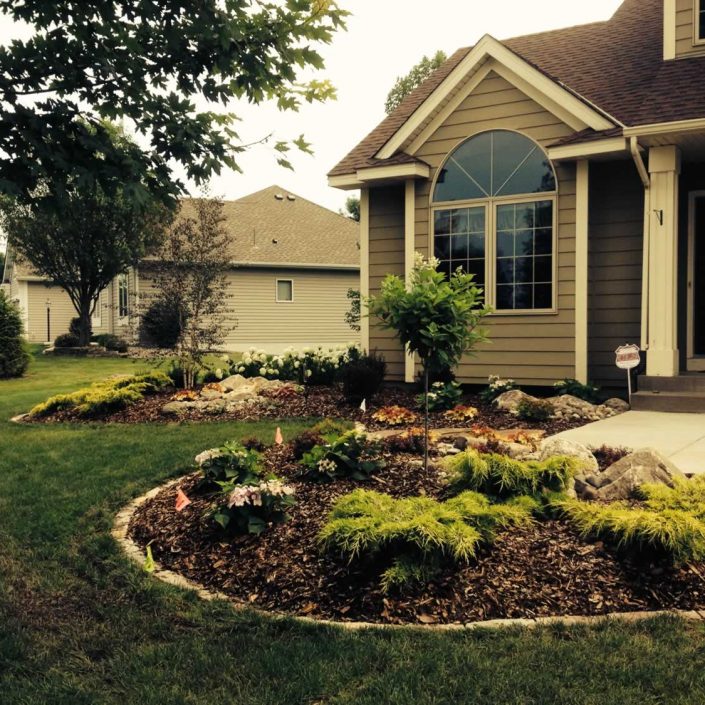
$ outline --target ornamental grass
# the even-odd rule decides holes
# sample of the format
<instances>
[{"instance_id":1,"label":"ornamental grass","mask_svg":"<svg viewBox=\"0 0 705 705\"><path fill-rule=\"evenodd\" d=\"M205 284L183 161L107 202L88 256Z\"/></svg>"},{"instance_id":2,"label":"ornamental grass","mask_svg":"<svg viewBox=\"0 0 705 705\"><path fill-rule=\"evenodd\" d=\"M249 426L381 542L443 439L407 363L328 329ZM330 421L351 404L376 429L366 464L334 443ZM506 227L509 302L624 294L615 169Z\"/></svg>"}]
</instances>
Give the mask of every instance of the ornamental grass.
<instances>
[{"instance_id":1,"label":"ornamental grass","mask_svg":"<svg viewBox=\"0 0 705 705\"><path fill-rule=\"evenodd\" d=\"M381 587L384 592L417 581L427 581L446 563L466 563L476 556L480 545L492 543L498 532L511 527L526 525L532 522L532 514L538 504L529 497L518 498L503 504L494 504L485 496L472 492L466 492L444 503L427 497L396 499L388 495L366 490L357 490L338 500L331 511L328 521L319 534L319 542L326 551L336 552L351 561L360 560L382 561L386 565L381 576Z\"/></svg>"},{"instance_id":2,"label":"ornamental grass","mask_svg":"<svg viewBox=\"0 0 705 705\"><path fill-rule=\"evenodd\" d=\"M158 370L143 374L122 376L95 383L89 387L80 389L72 393L56 395L37 405L29 412L32 417L47 417L59 411L71 410L81 417L94 417L125 408L143 399L145 395L153 394L170 385L172 380Z\"/></svg>"},{"instance_id":3,"label":"ornamental grass","mask_svg":"<svg viewBox=\"0 0 705 705\"><path fill-rule=\"evenodd\" d=\"M498 454L481 454L474 450L469 450L446 459L445 468L449 475L449 488L452 493L457 493L467 490L471 490L498 497L509 497L521 495L536 495L546 491L560 493L567 489L578 468L576 460L568 457L558 456L542 461L522 461Z\"/></svg>"},{"instance_id":4,"label":"ornamental grass","mask_svg":"<svg viewBox=\"0 0 705 705\"><path fill-rule=\"evenodd\" d=\"M618 501L607 505L570 500L554 501L551 506L569 521L582 535L600 538L615 544L619 548L644 553L654 553L668 558L676 565L691 562L705 561L705 477L691 480L678 480L673 488L659 484L643 485L637 493L643 501L638 505Z\"/></svg>"}]
</instances>

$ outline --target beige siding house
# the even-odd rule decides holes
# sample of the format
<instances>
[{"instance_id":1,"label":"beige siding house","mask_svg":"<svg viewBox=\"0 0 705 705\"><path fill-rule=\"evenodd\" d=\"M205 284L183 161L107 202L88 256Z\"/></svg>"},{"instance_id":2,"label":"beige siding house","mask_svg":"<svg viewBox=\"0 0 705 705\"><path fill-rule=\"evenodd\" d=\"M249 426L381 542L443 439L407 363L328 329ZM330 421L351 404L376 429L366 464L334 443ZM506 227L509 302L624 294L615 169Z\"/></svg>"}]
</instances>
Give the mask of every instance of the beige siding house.
<instances>
[{"instance_id":1,"label":"beige siding house","mask_svg":"<svg viewBox=\"0 0 705 705\"><path fill-rule=\"evenodd\" d=\"M226 227L231 238L230 251L224 254L233 265L228 277L229 306L233 308L237 325L228 335L224 349L235 351L255 347L276 353L290 346L333 346L359 340L359 334L352 331L344 319L349 307L347 291L360 288L359 226L356 222L274 186L235 201L225 202ZM34 275L26 265L14 262L10 253L3 278L4 285L21 307L29 341L46 342L67 331L75 312L67 295L59 288ZM111 283L103 293L93 318L93 332L127 335L136 328L137 300L147 301L153 288L148 261ZM187 214L189 206L186 200L184 208Z\"/></svg>"},{"instance_id":2,"label":"beige siding house","mask_svg":"<svg viewBox=\"0 0 705 705\"><path fill-rule=\"evenodd\" d=\"M608 21L500 41L486 34L475 46L459 50L331 171L328 182L336 188L361 190L362 291L374 295L385 275L408 273L416 251L437 257L444 272L460 267L475 274L493 311L490 320L491 343L460 365L459 379L481 384L491 374L510 376L527 385L547 385L567 376L608 386L625 385L626 377L615 366L615 348L624 343L638 343L644 352L639 403L653 404L651 390L698 397L690 406L705 405L705 357L705 0L626 0ZM371 322L363 324L363 344L385 353L393 379L411 381L418 372L418 362L407 357L392 336Z\"/></svg>"}]
</instances>

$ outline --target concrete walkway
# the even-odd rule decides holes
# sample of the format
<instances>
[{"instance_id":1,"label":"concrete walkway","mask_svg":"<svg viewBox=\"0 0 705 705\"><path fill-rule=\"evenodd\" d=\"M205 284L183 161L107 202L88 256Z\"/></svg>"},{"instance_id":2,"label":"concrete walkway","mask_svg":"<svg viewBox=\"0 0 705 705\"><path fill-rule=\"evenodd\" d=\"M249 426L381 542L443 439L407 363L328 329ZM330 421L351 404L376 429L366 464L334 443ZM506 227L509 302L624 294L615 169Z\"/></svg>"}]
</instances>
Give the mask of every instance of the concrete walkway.
<instances>
[{"instance_id":1,"label":"concrete walkway","mask_svg":"<svg viewBox=\"0 0 705 705\"><path fill-rule=\"evenodd\" d=\"M684 473L705 473L705 414L685 414L642 411L630 411L623 414L559 434L557 435L587 446L598 447L604 444L615 447L626 447L635 450L648 447L656 449L669 458Z\"/></svg>"}]
</instances>

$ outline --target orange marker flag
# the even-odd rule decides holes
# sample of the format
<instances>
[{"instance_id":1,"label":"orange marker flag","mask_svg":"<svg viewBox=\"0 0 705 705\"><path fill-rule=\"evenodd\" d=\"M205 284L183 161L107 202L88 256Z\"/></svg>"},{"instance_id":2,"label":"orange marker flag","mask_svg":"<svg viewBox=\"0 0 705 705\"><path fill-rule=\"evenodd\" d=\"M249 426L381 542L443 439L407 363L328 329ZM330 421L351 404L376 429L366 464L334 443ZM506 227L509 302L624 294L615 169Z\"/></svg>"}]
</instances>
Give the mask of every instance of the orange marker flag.
<instances>
[{"instance_id":1,"label":"orange marker flag","mask_svg":"<svg viewBox=\"0 0 705 705\"><path fill-rule=\"evenodd\" d=\"M284 441L282 433L280 427L277 427L275 435L275 443L279 445L283 444Z\"/></svg>"},{"instance_id":2,"label":"orange marker flag","mask_svg":"<svg viewBox=\"0 0 705 705\"><path fill-rule=\"evenodd\" d=\"M182 490L178 490L175 506L176 512L182 512L185 508L191 504L191 500L187 496Z\"/></svg>"}]
</instances>

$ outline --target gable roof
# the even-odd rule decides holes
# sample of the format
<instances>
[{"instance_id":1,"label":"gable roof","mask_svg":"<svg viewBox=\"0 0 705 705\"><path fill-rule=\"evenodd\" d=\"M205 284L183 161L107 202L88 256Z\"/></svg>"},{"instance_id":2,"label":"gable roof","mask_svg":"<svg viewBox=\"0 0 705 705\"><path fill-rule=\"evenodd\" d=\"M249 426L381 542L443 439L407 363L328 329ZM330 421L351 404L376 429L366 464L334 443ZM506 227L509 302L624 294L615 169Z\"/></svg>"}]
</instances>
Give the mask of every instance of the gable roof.
<instances>
[{"instance_id":1,"label":"gable roof","mask_svg":"<svg viewBox=\"0 0 705 705\"><path fill-rule=\"evenodd\" d=\"M237 200L224 202L224 214L226 218L226 227L231 237L230 250L227 254L229 260L240 265L304 265L322 267L359 267L360 261L359 240L359 223L289 192L278 186L274 185ZM187 216L191 207L189 198L182 203L182 212Z\"/></svg>"},{"instance_id":2,"label":"gable roof","mask_svg":"<svg viewBox=\"0 0 705 705\"><path fill-rule=\"evenodd\" d=\"M360 265L359 236L359 223L274 185L237 200L224 201L225 226L231 237L230 251L224 255L229 261L242 265L306 266L322 269L357 269ZM29 264L16 259L8 246L6 276L41 281ZM192 213L192 199L182 199L181 213L187 216Z\"/></svg>"},{"instance_id":3,"label":"gable roof","mask_svg":"<svg viewBox=\"0 0 705 705\"><path fill-rule=\"evenodd\" d=\"M705 117L705 91L702 87L702 77L705 73L705 57L663 61L663 0L625 0L610 20L503 40L502 44L530 65L559 85L568 89L613 118L616 124L637 125ZM330 172L331 176L349 174L361 168L390 163L374 158L382 148L470 53L474 47L459 49L423 84L413 92Z\"/></svg>"}]
</instances>

